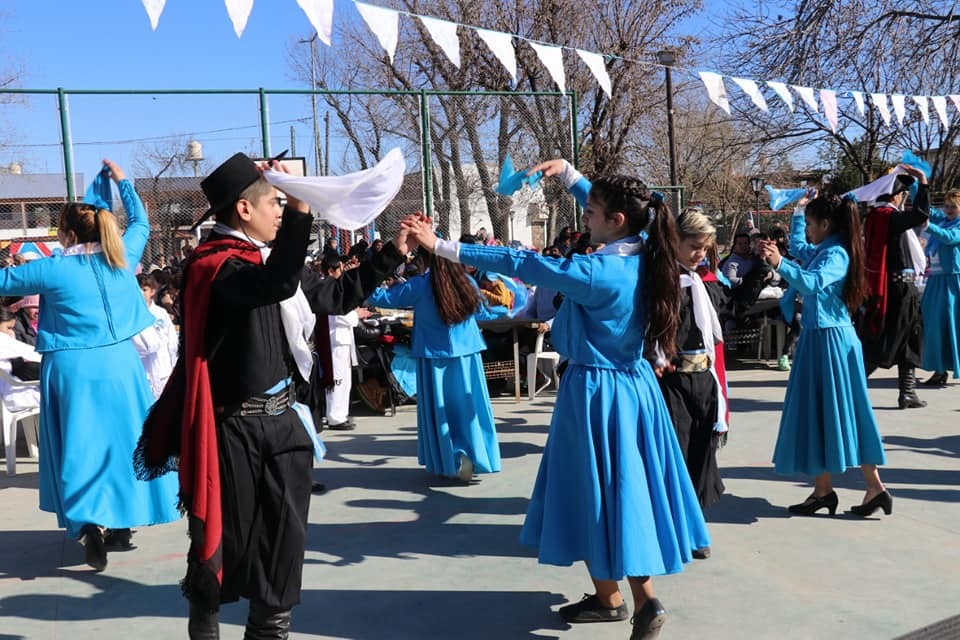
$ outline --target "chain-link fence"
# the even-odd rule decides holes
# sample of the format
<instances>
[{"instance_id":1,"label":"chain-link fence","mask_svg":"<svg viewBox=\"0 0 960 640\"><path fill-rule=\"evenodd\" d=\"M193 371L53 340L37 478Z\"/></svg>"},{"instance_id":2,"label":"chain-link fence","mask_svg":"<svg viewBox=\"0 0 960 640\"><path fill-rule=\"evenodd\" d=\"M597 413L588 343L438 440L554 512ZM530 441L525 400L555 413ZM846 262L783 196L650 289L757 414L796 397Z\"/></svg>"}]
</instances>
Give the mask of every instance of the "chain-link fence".
<instances>
[{"instance_id":1,"label":"chain-link fence","mask_svg":"<svg viewBox=\"0 0 960 640\"><path fill-rule=\"evenodd\" d=\"M576 97L555 93L449 93L425 91L317 91L255 89L226 91L0 90L0 244L10 255L29 247L42 253L55 247L56 217L62 202L80 197L106 157L124 168L148 210L153 233L144 258L144 266L174 263L198 240L190 228L208 206L199 186L202 177L238 150L259 159L286 149L307 175L341 174L371 167L392 148L400 147L407 162L407 176L397 197L372 226L350 234L318 222L314 249L333 236L342 252L357 240L392 236L401 217L415 211L432 211L442 234L454 237L483 229L491 237L543 248L562 227L577 224L575 203L556 181L545 181L539 189L524 188L509 198L495 192L502 163L509 153L518 169L551 157L576 158L576 122L571 109Z\"/></svg>"}]
</instances>

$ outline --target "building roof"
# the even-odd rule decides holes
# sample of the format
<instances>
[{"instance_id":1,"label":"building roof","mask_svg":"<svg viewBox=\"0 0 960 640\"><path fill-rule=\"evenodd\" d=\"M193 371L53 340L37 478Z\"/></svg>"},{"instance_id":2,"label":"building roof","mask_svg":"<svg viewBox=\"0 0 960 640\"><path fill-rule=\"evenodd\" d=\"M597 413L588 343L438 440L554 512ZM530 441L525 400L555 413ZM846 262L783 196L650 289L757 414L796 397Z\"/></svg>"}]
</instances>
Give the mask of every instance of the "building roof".
<instances>
[{"instance_id":1,"label":"building roof","mask_svg":"<svg viewBox=\"0 0 960 640\"><path fill-rule=\"evenodd\" d=\"M53 199L66 200L67 196L66 182L64 174L60 173L38 174L5 174L0 174L0 200L33 199ZM74 183L79 191L85 183L83 173L74 173Z\"/></svg>"},{"instance_id":2,"label":"building roof","mask_svg":"<svg viewBox=\"0 0 960 640\"><path fill-rule=\"evenodd\" d=\"M200 183L204 177L166 177L154 178L150 177L148 178L134 178L134 187L137 192L142 195L151 193L155 186L158 191L162 193L173 192L201 192Z\"/></svg>"}]
</instances>

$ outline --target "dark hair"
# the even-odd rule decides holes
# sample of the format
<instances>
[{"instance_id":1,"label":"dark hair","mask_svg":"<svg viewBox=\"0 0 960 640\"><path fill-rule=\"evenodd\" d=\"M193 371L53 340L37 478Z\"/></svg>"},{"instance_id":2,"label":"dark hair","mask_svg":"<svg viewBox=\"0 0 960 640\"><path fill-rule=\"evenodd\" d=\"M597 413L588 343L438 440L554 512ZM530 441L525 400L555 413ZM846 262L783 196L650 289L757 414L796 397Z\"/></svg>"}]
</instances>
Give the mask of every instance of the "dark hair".
<instances>
[{"instance_id":1,"label":"dark hair","mask_svg":"<svg viewBox=\"0 0 960 640\"><path fill-rule=\"evenodd\" d=\"M141 288L146 287L156 290L159 288L159 284L156 278L151 274L141 273L136 276L138 283Z\"/></svg>"},{"instance_id":2,"label":"dark hair","mask_svg":"<svg viewBox=\"0 0 960 640\"><path fill-rule=\"evenodd\" d=\"M735 244L736 240L742 237L747 239L749 242L751 238L751 236L749 233L745 232L738 232L734 235L733 239Z\"/></svg>"},{"instance_id":3,"label":"dark hair","mask_svg":"<svg viewBox=\"0 0 960 640\"><path fill-rule=\"evenodd\" d=\"M856 202L850 198L840 198L835 195L821 195L806 204L805 215L817 220L827 220L831 222L834 232L840 235L841 241L849 256L850 262L844 287L843 296L846 305L851 314L857 310L867 297L868 289L865 274L865 258L861 232L859 209Z\"/></svg>"},{"instance_id":4,"label":"dark hair","mask_svg":"<svg viewBox=\"0 0 960 640\"><path fill-rule=\"evenodd\" d=\"M325 254L321 261L321 270L326 275L330 271L343 265L340 256L334 253L328 253L330 254Z\"/></svg>"},{"instance_id":5,"label":"dark hair","mask_svg":"<svg viewBox=\"0 0 960 640\"><path fill-rule=\"evenodd\" d=\"M11 320L16 320L16 315L12 312L11 312L7 306L0 305L0 322L7 322Z\"/></svg>"},{"instance_id":6,"label":"dark hair","mask_svg":"<svg viewBox=\"0 0 960 640\"><path fill-rule=\"evenodd\" d=\"M462 244L478 244L480 243L479 239L476 235L465 233L460 236L459 241Z\"/></svg>"},{"instance_id":7,"label":"dark hair","mask_svg":"<svg viewBox=\"0 0 960 640\"><path fill-rule=\"evenodd\" d=\"M614 175L602 177L593 183L589 197L602 203L605 217L609 219L619 211L626 216L629 232L636 235L647 229L648 239L645 244L646 261L640 263L644 270L643 295L648 302L646 322L646 336L649 341L658 343L668 361L676 355L676 340L680 322L680 299L678 255L678 235L674 218L668 206L639 179L627 176Z\"/></svg>"},{"instance_id":8,"label":"dark hair","mask_svg":"<svg viewBox=\"0 0 960 640\"><path fill-rule=\"evenodd\" d=\"M443 321L450 326L462 323L479 309L482 303L480 295L470 278L467 274L463 265L428 253L424 257L430 270L431 285L438 313Z\"/></svg>"}]
</instances>

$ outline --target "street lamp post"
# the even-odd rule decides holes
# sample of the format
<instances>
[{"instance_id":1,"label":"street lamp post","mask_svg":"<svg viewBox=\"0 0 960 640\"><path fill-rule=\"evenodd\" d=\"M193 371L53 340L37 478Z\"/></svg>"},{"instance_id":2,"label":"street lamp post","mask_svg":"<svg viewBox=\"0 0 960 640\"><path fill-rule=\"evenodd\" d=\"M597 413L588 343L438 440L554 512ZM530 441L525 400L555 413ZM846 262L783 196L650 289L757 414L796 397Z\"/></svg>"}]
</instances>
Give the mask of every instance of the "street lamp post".
<instances>
[{"instance_id":1,"label":"street lamp post","mask_svg":"<svg viewBox=\"0 0 960 640\"><path fill-rule=\"evenodd\" d=\"M657 53L659 63L664 66L665 74L668 140L670 172L670 183L672 187L678 184L676 151L674 125L673 93L672 86L672 67L676 61L676 56L674 51L670 50L662 50Z\"/></svg>"},{"instance_id":2,"label":"street lamp post","mask_svg":"<svg viewBox=\"0 0 960 640\"><path fill-rule=\"evenodd\" d=\"M759 219L760 194L764 186L764 181L761 177L755 176L750 179L750 184L755 196L755 209L754 209Z\"/></svg>"}]
</instances>

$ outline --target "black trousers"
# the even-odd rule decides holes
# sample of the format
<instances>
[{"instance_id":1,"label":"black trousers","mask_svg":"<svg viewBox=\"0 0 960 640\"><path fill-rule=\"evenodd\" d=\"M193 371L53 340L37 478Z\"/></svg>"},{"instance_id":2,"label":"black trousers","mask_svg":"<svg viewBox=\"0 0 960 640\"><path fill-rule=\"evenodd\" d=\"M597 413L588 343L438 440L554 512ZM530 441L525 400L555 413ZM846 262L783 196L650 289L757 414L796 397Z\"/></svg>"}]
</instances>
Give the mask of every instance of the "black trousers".
<instances>
[{"instance_id":1,"label":"black trousers","mask_svg":"<svg viewBox=\"0 0 960 640\"><path fill-rule=\"evenodd\" d=\"M870 334L867 328L868 318L862 318L858 325L859 333L862 341L865 361L868 371L873 367L889 368L895 365L906 367L920 367L922 359L922 320L920 308L920 295L914 284L902 282L890 282L888 290L887 306L882 333L875 336Z\"/></svg>"},{"instance_id":2,"label":"black trousers","mask_svg":"<svg viewBox=\"0 0 960 640\"><path fill-rule=\"evenodd\" d=\"M312 481L313 446L297 414L289 409L280 416L226 418L218 425L223 519L223 576L221 602L234 602L242 596L277 610L286 610L299 603Z\"/></svg>"},{"instance_id":3,"label":"black trousers","mask_svg":"<svg viewBox=\"0 0 960 640\"><path fill-rule=\"evenodd\" d=\"M659 383L674 424L680 448L684 456L689 475L702 507L707 507L718 502L724 490L716 455L720 437L714 430L718 407L717 386L712 374L708 371L694 373L664 373Z\"/></svg>"}]
</instances>

